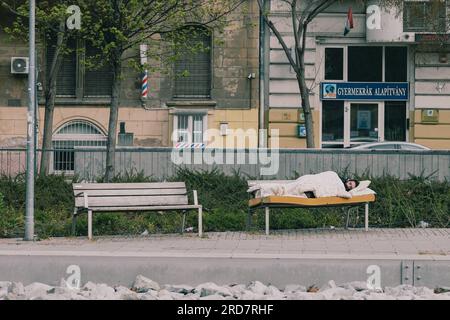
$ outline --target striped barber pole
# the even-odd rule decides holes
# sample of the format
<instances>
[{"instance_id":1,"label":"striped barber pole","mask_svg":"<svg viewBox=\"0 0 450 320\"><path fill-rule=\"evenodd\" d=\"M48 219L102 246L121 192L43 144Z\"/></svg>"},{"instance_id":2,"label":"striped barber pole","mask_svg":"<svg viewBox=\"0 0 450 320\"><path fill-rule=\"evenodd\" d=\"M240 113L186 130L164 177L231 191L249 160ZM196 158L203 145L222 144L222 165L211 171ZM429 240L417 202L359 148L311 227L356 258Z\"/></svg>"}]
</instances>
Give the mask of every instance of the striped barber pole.
<instances>
[{"instance_id":1,"label":"striped barber pole","mask_svg":"<svg viewBox=\"0 0 450 320\"><path fill-rule=\"evenodd\" d=\"M178 142L175 146L176 149L203 149L205 148L205 144L203 143L192 143Z\"/></svg>"},{"instance_id":2,"label":"striped barber pole","mask_svg":"<svg viewBox=\"0 0 450 320\"><path fill-rule=\"evenodd\" d=\"M143 75L142 84L142 91L141 98L143 99L147 99L148 95L148 72L146 69Z\"/></svg>"}]
</instances>

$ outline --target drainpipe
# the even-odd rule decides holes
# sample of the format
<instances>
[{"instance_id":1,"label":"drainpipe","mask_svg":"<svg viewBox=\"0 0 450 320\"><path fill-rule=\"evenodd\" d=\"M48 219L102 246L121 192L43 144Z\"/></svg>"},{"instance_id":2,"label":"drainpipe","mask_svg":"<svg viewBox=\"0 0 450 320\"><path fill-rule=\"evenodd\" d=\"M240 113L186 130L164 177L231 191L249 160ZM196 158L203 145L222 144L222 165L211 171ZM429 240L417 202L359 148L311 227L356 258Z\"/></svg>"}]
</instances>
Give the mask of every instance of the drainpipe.
<instances>
[{"instance_id":1,"label":"drainpipe","mask_svg":"<svg viewBox=\"0 0 450 320\"><path fill-rule=\"evenodd\" d=\"M265 127L265 76L266 78L265 68L266 60L265 62L266 42L266 28L264 20L262 15L268 1L262 0L263 6L260 10L259 27L259 42L260 46L259 55L259 79L260 83L259 87L260 93L259 118L259 130L267 129ZM268 134L264 134L263 132L259 131L258 138L258 148L267 148L267 140Z\"/></svg>"}]
</instances>

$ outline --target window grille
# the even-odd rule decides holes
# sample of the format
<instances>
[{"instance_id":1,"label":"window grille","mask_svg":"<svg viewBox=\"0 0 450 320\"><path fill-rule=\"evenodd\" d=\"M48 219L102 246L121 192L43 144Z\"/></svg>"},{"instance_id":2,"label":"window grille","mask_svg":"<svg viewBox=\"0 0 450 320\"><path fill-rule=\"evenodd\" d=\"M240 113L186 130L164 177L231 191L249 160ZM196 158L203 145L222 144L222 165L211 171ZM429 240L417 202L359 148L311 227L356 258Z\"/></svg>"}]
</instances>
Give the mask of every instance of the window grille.
<instances>
[{"instance_id":1,"label":"window grille","mask_svg":"<svg viewBox=\"0 0 450 320\"><path fill-rule=\"evenodd\" d=\"M447 27L446 1L404 1L403 18L403 28L405 32L445 32Z\"/></svg>"},{"instance_id":2,"label":"window grille","mask_svg":"<svg viewBox=\"0 0 450 320\"><path fill-rule=\"evenodd\" d=\"M107 97L111 96L112 92L112 88L113 76L112 70L109 64L107 64L100 66L96 66L92 68L86 68L84 76L84 97ZM87 44L86 45L86 55L87 59L91 59L93 64L96 64L97 57L99 50Z\"/></svg>"},{"instance_id":3,"label":"window grille","mask_svg":"<svg viewBox=\"0 0 450 320\"><path fill-rule=\"evenodd\" d=\"M95 63L96 57L98 50L87 44L85 50L84 56L77 46L77 41L71 38L68 42L69 51L64 54L60 69L57 76L56 91L57 97L65 97L76 98L80 100L84 97L110 97L112 92L112 86L113 76L110 65L106 65L92 68L86 66L83 62L83 57L90 57L89 62ZM48 41L46 52L47 66L46 71L48 76L51 66L51 62L55 53L55 40ZM78 66L78 61L80 61L81 66ZM83 78L83 82L78 80Z\"/></svg>"},{"instance_id":4,"label":"window grille","mask_svg":"<svg viewBox=\"0 0 450 320\"><path fill-rule=\"evenodd\" d=\"M63 55L59 72L58 71L56 82L56 88L57 96L66 97L76 97L76 72L77 68L76 45L76 41L72 39L73 40L68 40L68 52ZM53 58L56 52L56 48L54 43L47 46L47 75L49 75Z\"/></svg>"},{"instance_id":5,"label":"window grille","mask_svg":"<svg viewBox=\"0 0 450 320\"><path fill-rule=\"evenodd\" d=\"M68 123L61 127L53 136L53 147L54 151L53 162L53 169L55 173L73 174L75 165L74 150L75 147L90 147L95 146L99 147L106 146L107 137L96 126L86 121L76 120Z\"/></svg>"},{"instance_id":6,"label":"window grille","mask_svg":"<svg viewBox=\"0 0 450 320\"><path fill-rule=\"evenodd\" d=\"M206 98L210 97L211 85L211 49L212 45L211 40L211 34L202 28L195 28L198 30L193 32L192 42L188 47L199 48L193 53L187 49L182 53L180 58L175 61L175 72L174 95L175 98Z\"/></svg>"}]
</instances>

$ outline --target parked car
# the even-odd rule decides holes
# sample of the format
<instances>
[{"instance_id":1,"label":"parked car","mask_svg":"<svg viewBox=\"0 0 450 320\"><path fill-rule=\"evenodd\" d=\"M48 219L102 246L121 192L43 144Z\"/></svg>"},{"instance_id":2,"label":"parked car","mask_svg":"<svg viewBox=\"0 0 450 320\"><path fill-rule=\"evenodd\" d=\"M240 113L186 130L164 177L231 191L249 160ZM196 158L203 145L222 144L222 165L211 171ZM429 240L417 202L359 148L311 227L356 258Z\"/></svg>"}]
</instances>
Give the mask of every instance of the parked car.
<instances>
[{"instance_id":1,"label":"parked car","mask_svg":"<svg viewBox=\"0 0 450 320\"><path fill-rule=\"evenodd\" d=\"M391 142L382 142L368 143L360 145L353 147L349 148L352 150L402 150L419 151L432 150L427 147L418 144L405 142L395 142L389 141Z\"/></svg>"}]
</instances>

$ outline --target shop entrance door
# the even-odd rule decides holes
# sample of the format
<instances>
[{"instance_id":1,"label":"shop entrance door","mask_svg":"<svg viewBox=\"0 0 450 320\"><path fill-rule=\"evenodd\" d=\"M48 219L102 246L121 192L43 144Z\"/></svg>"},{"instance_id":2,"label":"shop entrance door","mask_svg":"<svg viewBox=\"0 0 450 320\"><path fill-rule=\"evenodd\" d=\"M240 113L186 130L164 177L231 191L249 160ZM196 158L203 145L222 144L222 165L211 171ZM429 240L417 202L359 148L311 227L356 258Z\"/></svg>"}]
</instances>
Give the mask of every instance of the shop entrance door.
<instances>
[{"instance_id":1,"label":"shop entrance door","mask_svg":"<svg viewBox=\"0 0 450 320\"><path fill-rule=\"evenodd\" d=\"M372 102L368 103L362 102L347 102L345 108L346 117L345 130L345 147L353 147L364 143L384 141L384 103L380 102Z\"/></svg>"}]
</instances>

